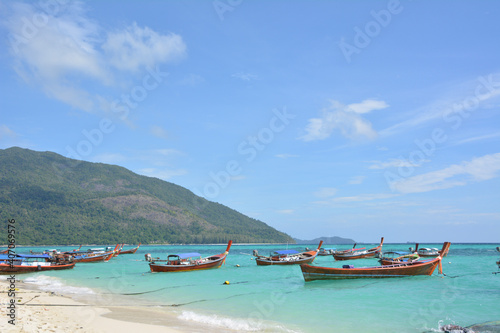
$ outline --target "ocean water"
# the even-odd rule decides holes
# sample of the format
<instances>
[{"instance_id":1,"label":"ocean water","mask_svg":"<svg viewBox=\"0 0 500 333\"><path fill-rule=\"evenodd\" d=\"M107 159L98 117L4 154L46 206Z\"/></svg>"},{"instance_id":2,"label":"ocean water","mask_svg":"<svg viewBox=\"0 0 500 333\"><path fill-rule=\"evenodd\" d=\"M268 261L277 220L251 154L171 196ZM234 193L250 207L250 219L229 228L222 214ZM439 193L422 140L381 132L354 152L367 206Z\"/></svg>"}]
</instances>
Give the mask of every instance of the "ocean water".
<instances>
[{"instance_id":1,"label":"ocean water","mask_svg":"<svg viewBox=\"0 0 500 333\"><path fill-rule=\"evenodd\" d=\"M356 332L384 333L391 332L437 332L441 325L452 324L466 326L500 319L500 276L496 261L500 259L500 253L495 250L497 244L452 244L448 256L443 259L444 276L438 274L436 269L433 276L381 279L367 279L305 282L299 266L257 266L251 254L254 249L265 255L273 250L288 248L303 251L306 247L313 248L318 245L233 245L222 268L194 272L150 273L148 264L144 259L145 253L164 258L170 253L198 252L205 256L223 252L227 245L141 246L136 254L118 256L105 263L79 263L71 270L17 275L25 282L33 286L94 304L127 308L146 306L156 317L149 318L146 313L137 312L135 320L168 325L187 332ZM376 258L337 262L330 256L316 257L314 265L336 267L351 263L356 267L379 265ZM384 250L406 250L415 244L384 244ZM86 308L81 313L82 323L96 315ZM33 250L39 251L45 248L17 248L17 252ZM439 247L443 244L420 244L421 247ZM57 247L63 251L71 248ZM367 248L378 244L367 244Z\"/></svg>"}]
</instances>

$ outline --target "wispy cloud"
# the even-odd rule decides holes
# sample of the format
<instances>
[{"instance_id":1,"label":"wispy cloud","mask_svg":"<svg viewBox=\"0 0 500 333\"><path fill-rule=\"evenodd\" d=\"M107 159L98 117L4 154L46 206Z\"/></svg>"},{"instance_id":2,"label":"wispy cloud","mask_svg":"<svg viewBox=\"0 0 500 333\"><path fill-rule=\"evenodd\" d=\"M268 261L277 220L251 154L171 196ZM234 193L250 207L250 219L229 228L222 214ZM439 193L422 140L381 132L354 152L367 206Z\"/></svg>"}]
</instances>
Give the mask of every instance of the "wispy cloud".
<instances>
[{"instance_id":1,"label":"wispy cloud","mask_svg":"<svg viewBox=\"0 0 500 333\"><path fill-rule=\"evenodd\" d=\"M364 180L367 177L363 176L354 176L356 177L352 177L349 181L349 184L362 184Z\"/></svg>"},{"instance_id":2,"label":"wispy cloud","mask_svg":"<svg viewBox=\"0 0 500 333\"><path fill-rule=\"evenodd\" d=\"M379 132L380 136L388 136L397 134L431 122L439 121L445 123L451 123L452 117L458 117L462 119L468 118L472 112L482 108L492 108L491 102L500 95L500 73L493 73L488 75L479 77L479 78L450 86L448 92L443 92L441 97L417 108L409 111L404 121L399 122Z\"/></svg>"},{"instance_id":3,"label":"wispy cloud","mask_svg":"<svg viewBox=\"0 0 500 333\"><path fill-rule=\"evenodd\" d=\"M313 194L317 197L322 198L326 198L334 196L337 192L337 190L336 188L328 187L323 187L325 188L321 188Z\"/></svg>"},{"instance_id":4,"label":"wispy cloud","mask_svg":"<svg viewBox=\"0 0 500 333\"><path fill-rule=\"evenodd\" d=\"M313 118L309 119L309 123L305 129L306 134L298 138L306 142L310 141L323 140L329 138L334 132L338 131L345 137L352 140L367 139L372 139L376 138L378 134L372 127L371 123L360 115L365 114L372 111L386 108L390 105L383 101L367 99L359 103L344 105L337 101L332 101L330 107L323 110L320 118Z\"/></svg>"},{"instance_id":5,"label":"wispy cloud","mask_svg":"<svg viewBox=\"0 0 500 333\"><path fill-rule=\"evenodd\" d=\"M491 134L490 134L478 136L473 137L461 140L455 143L455 145L459 145L463 144L485 140L498 138L500 137L500 133L493 133Z\"/></svg>"},{"instance_id":6,"label":"wispy cloud","mask_svg":"<svg viewBox=\"0 0 500 333\"><path fill-rule=\"evenodd\" d=\"M420 162L423 162L419 164L413 163L408 160L404 159L397 159L393 158L385 162L379 161L374 161L370 162L372 163L369 167L369 169L385 169L389 168L406 167L414 167L419 166L423 163L425 162L429 162L429 160L424 160Z\"/></svg>"},{"instance_id":7,"label":"wispy cloud","mask_svg":"<svg viewBox=\"0 0 500 333\"><path fill-rule=\"evenodd\" d=\"M247 73L240 72L230 75L233 77L240 79L244 81L250 81L258 79L258 76L254 74L250 73Z\"/></svg>"},{"instance_id":8,"label":"wispy cloud","mask_svg":"<svg viewBox=\"0 0 500 333\"><path fill-rule=\"evenodd\" d=\"M147 27L141 28L134 22L132 25L121 31L109 32L105 41L102 45L102 49L105 51L106 59L109 59L109 64L120 70L131 71L133 72L145 67L154 67L157 63L169 61L177 59L183 56L186 50L186 46L180 36L172 33L163 35L158 33Z\"/></svg>"},{"instance_id":9,"label":"wispy cloud","mask_svg":"<svg viewBox=\"0 0 500 333\"><path fill-rule=\"evenodd\" d=\"M143 168L138 171L140 174L161 179L163 180L167 180L177 176L181 176L187 174L187 170L183 169L179 169L151 168Z\"/></svg>"},{"instance_id":10,"label":"wispy cloud","mask_svg":"<svg viewBox=\"0 0 500 333\"><path fill-rule=\"evenodd\" d=\"M10 137L8 138L13 138L17 136L17 134L7 126L5 125L0 125L0 140L2 140L5 138Z\"/></svg>"},{"instance_id":11,"label":"wispy cloud","mask_svg":"<svg viewBox=\"0 0 500 333\"><path fill-rule=\"evenodd\" d=\"M278 154L276 155L275 156L282 159L292 158L299 157L299 155L289 154Z\"/></svg>"},{"instance_id":12,"label":"wispy cloud","mask_svg":"<svg viewBox=\"0 0 500 333\"><path fill-rule=\"evenodd\" d=\"M398 196L397 194L365 194L363 195L352 196L346 197L342 197L334 198L333 197L332 202L339 203L358 202L369 201L377 200L386 199L392 198Z\"/></svg>"},{"instance_id":13,"label":"wispy cloud","mask_svg":"<svg viewBox=\"0 0 500 333\"><path fill-rule=\"evenodd\" d=\"M123 155L118 153L106 153L104 154L100 154L92 157L91 160L92 162L96 162L110 164L119 164L128 159Z\"/></svg>"},{"instance_id":14,"label":"wispy cloud","mask_svg":"<svg viewBox=\"0 0 500 333\"><path fill-rule=\"evenodd\" d=\"M460 164L455 164L443 169L407 178L401 178L391 183L391 188L401 193L419 193L465 185L471 182L485 181L496 177L500 169L500 153L497 153L475 158L469 161L465 161Z\"/></svg>"},{"instance_id":15,"label":"wispy cloud","mask_svg":"<svg viewBox=\"0 0 500 333\"><path fill-rule=\"evenodd\" d=\"M155 125L150 128L150 132L153 136L164 139L169 139L169 137L168 133L163 127L156 125Z\"/></svg>"},{"instance_id":16,"label":"wispy cloud","mask_svg":"<svg viewBox=\"0 0 500 333\"><path fill-rule=\"evenodd\" d=\"M84 2L72 1L70 2L58 2L56 10L45 11L34 3L4 3L5 8L3 24L9 32L10 52L14 61L14 68L20 77L29 83L40 87L48 96L85 111L95 111L102 103L101 91L107 87L113 86L120 88L121 78L129 72L137 72L148 66L152 67L160 63L170 61L184 55L186 47L181 37L174 34L160 34L147 27L139 27L135 22L124 30L107 31L95 21L87 17ZM35 29L26 29L27 24L31 24Z\"/></svg>"},{"instance_id":17,"label":"wispy cloud","mask_svg":"<svg viewBox=\"0 0 500 333\"><path fill-rule=\"evenodd\" d=\"M280 210L276 211L277 213L282 214L289 215L294 213L294 210L292 209L282 209L284 210Z\"/></svg>"}]
</instances>

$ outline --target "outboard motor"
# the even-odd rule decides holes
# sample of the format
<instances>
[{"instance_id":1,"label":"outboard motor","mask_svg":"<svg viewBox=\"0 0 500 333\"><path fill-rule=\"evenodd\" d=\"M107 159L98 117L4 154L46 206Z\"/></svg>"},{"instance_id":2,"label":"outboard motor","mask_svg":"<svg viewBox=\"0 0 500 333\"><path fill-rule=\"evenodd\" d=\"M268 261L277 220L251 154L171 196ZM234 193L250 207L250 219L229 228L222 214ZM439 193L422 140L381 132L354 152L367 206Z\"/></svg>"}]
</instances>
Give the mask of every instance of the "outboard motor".
<instances>
[{"instance_id":1,"label":"outboard motor","mask_svg":"<svg viewBox=\"0 0 500 333\"><path fill-rule=\"evenodd\" d=\"M257 250L253 250L253 256L258 257L259 255L258 256L258 251Z\"/></svg>"},{"instance_id":2,"label":"outboard motor","mask_svg":"<svg viewBox=\"0 0 500 333\"><path fill-rule=\"evenodd\" d=\"M145 260L149 262L152 262L152 258L150 253L146 253L148 254L145 254Z\"/></svg>"}]
</instances>

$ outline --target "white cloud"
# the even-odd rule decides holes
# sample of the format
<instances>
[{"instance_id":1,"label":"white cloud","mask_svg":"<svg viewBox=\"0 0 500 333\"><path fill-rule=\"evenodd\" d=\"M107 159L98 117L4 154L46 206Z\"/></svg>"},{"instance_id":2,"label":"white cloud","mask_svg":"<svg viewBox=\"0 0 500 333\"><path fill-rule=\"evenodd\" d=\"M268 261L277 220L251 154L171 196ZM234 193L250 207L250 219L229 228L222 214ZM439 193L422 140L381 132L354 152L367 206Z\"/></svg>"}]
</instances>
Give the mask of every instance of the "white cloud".
<instances>
[{"instance_id":1,"label":"white cloud","mask_svg":"<svg viewBox=\"0 0 500 333\"><path fill-rule=\"evenodd\" d=\"M245 81L250 81L258 79L257 75L249 73L245 73L240 72L236 73L231 75L231 76L242 80Z\"/></svg>"},{"instance_id":2,"label":"white cloud","mask_svg":"<svg viewBox=\"0 0 500 333\"><path fill-rule=\"evenodd\" d=\"M485 181L496 177L500 169L500 153L496 153L472 159L471 161L466 161L459 164L452 165L443 169L407 178L402 178L394 181L390 184L393 189L401 193L418 193L450 188L458 186L462 186L474 181Z\"/></svg>"},{"instance_id":3,"label":"white cloud","mask_svg":"<svg viewBox=\"0 0 500 333\"><path fill-rule=\"evenodd\" d=\"M485 140L492 139L500 137L500 133L494 133L490 134L479 136L469 138L459 141L454 145L459 145L467 143Z\"/></svg>"},{"instance_id":4,"label":"white cloud","mask_svg":"<svg viewBox=\"0 0 500 333\"><path fill-rule=\"evenodd\" d=\"M337 192L337 188L325 187L320 189L314 193L315 196L321 198L325 198L334 196Z\"/></svg>"},{"instance_id":5,"label":"white cloud","mask_svg":"<svg viewBox=\"0 0 500 333\"><path fill-rule=\"evenodd\" d=\"M132 71L136 71L143 67L154 67L154 65L161 62L170 61L183 56L186 50L186 46L180 36L172 33L163 36L147 27L141 28L135 22L123 31L119 31L108 33L107 39L102 46L109 59L111 65L121 70Z\"/></svg>"},{"instance_id":6,"label":"white cloud","mask_svg":"<svg viewBox=\"0 0 500 333\"><path fill-rule=\"evenodd\" d=\"M0 125L0 140L1 140L8 137L13 138L17 136L15 132L5 125Z\"/></svg>"},{"instance_id":7,"label":"white cloud","mask_svg":"<svg viewBox=\"0 0 500 333\"><path fill-rule=\"evenodd\" d=\"M372 111L386 108L389 106L385 101L373 100L367 99L369 100L365 100L360 103L355 103L347 105L347 107L351 110L356 113L361 114L367 113Z\"/></svg>"},{"instance_id":8,"label":"white cloud","mask_svg":"<svg viewBox=\"0 0 500 333\"><path fill-rule=\"evenodd\" d=\"M109 164L118 164L122 162L127 160L127 159L124 155L117 153L110 153L106 154L101 154L94 156L91 160L91 161Z\"/></svg>"},{"instance_id":9,"label":"white cloud","mask_svg":"<svg viewBox=\"0 0 500 333\"><path fill-rule=\"evenodd\" d=\"M169 169L144 168L144 169L139 170L138 174L139 173L150 177L155 177L163 180L167 180L177 176L181 176L187 174L187 170L183 169L177 169L173 170Z\"/></svg>"},{"instance_id":10,"label":"white cloud","mask_svg":"<svg viewBox=\"0 0 500 333\"><path fill-rule=\"evenodd\" d=\"M156 154L165 156L178 155L183 154L179 151L174 149L170 149L166 148L164 149L159 149L153 150L152 154Z\"/></svg>"},{"instance_id":11,"label":"white cloud","mask_svg":"<svg viewBox=\"0 0 500 333\"><path fill-rule=\"evenodd\" d=\"M294 210L292 209L285 209L281 210L278 210L277 213L282 214L287 214L285 215L293 214L294 212Z\"/></svg>"},{"instance_id":12,"label":"white cloud","mask_svg":"<svg viewBox=\"0 0 500 333\"><path fill-rule=\"evenodd\" d=\"M497 101L494 99L500 95L500 73L494 73L486 76L482 76L474 80L467 81L457 85L450 86L448 92L443 92L441 97L422 106L410 111L408 116L404 117L406 119L378 132L382 136L388 136L400 133L431 122L440 121L450 126L455 129L467 118L473 113L482 108L492 108L491 103Z\"/></svg>"},{"instance_id":13,"label":"white cloud","mask_svg":"<svg viewBox=\"0 0 500 333\"><path fill-rule=\"evenodd\" d=\"M169 137L168 133L165 129L160 126L156 125L155 125L151 127L150 132L153 136L164 139L168 139Z\"/></svg>"},{"instance_id":14,"label":"white cloud","mask_svg":"<svg viewBox=\"0 0 500 333\"><path fill-rule=\"evenodd\" d=\"M94 111L103 105L103 97L98 96L104 88L113 87L114 82L119 89L126 71L136 71L147 66L153 67L159 63L169 61L184 54L185 46L180 36L173 34L162 35L147 27L141 28L134 23L123 31L107 32L96 22L86 16L86 10L83 2L73 1L58 4L49 10L41 8L36 4L11 2L4 5L3 24L8 29L10 45L9 49L14 61L13 67L19 76L28 83L38 86L50 97L63 102L75 108L87 111Z\"/></svg>"},{"instance_id":15,"label":"white cloud","mask_svg":"<svg viewBox=\"0 0 500 333\"><path fill-rule=\"evenodd\" d=\"M419 166L423 163L425 162L429 162L431 160L422 160L420 164L413 163L408 160L404 159L396 159L392 158L385 162L379 161L372 161L373 164L369 166L369 169L383 169L401 167L415 167Z\"/></svg>"},{"instance_id":16,"label":"white cloud","mask_svg":"<svg viewBox=\"0 0 500 333\"><path fill-rule=\"evenodd\" d=\"M290 158L299 157L299 155L287 154L279 154L275 155L276 157L284 159Z\"/></svg>"},{"instance_id":17,"label":"white cloud","mask_svg":"<svg viewBox=\"0 0 500 333\"><path fill-rule=\"evenodd\" d=\"M387 199L392 198L397 196L399 195L393 194L366 194L364 195L353 196L347 197L342 197L334 198L333 197L332 202L338 203L359 202L369 201L376 200Z\"/></svg>"},{"instance_id":18,"label":"white cloud","mask_svg":"<svg viewBox=\"0 0 500 333\"><path fill-rule=\"evenodd\" d=\"M364 176L355 176L350 179L349 184L361 184L363 182L366 177Z\"/></svg>"},{"instance_id":19,"label":"white cloud","mask_svg":"<svg viewBox=\"0 0 500 333\"><path fill-rule=\"evenodd\" d=\"M365 101L348 105L344 105L337 101L332 101L330 108L322 110L322 116L319 118L311 118L305 130L307 134L299 138L306 141L324 140L331 136L337 130L345 137L352 140L367 139L372 139L376 138L378 134L372 127L371 123L360 115L375 110L382 109L389 106L383 101L371 100L365 100Z\"/></svg>"}]
</instances>

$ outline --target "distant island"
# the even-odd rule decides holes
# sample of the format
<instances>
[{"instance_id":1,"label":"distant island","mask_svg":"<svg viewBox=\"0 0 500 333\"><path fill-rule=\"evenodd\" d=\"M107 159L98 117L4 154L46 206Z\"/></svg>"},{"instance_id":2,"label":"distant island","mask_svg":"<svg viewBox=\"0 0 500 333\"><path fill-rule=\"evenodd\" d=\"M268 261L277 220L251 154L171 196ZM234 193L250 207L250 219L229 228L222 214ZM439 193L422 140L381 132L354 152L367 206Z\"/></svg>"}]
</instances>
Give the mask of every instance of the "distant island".
<instances>
[{"instance_id":1,"label":"distant island","mask_svg":"<svg viewBox=\"0 0 500 333\"><path fill-rule=\"evenodd\" d=\"M315 244L322 240L323 244L330 245L339 245L352 244L356 243L355 241L351 239L334 236L332 237L321 237L310 240L303 240L294 238L295 242L298 244Z\"/></svg>"},{"instance_id":2,"label":"distant island","mask_svg":"<svg viewBox=\"0 0 500 333\"><path fill-rule=\"evenodd\" d=\"M207 200L178 185L156 178L139 175L120 166L88 162L66 158L53 152L41 152L15 147L0 150L0 211L5 219L14 219L16 224L16 245L115 244L119 243L136 244L200 244L227 243L228 239L236 243L294 243L292 237L271 227L263 222L249 217L221 204Z\"/></svg>"}]
</instances>

